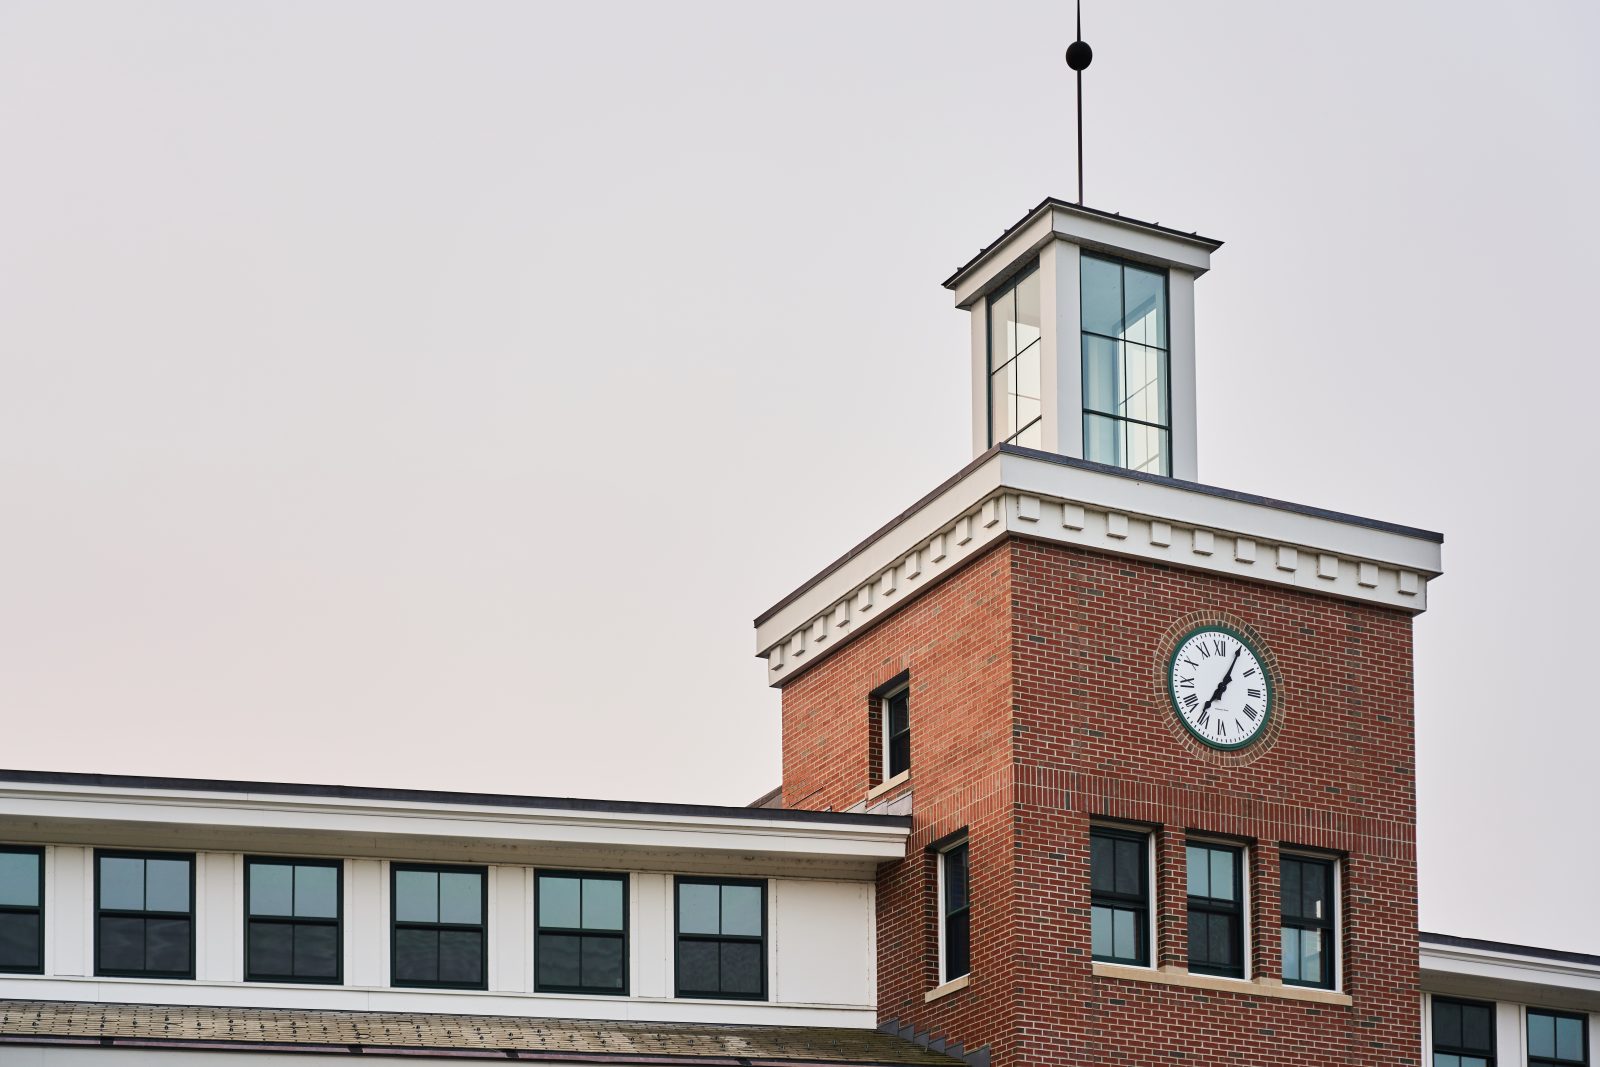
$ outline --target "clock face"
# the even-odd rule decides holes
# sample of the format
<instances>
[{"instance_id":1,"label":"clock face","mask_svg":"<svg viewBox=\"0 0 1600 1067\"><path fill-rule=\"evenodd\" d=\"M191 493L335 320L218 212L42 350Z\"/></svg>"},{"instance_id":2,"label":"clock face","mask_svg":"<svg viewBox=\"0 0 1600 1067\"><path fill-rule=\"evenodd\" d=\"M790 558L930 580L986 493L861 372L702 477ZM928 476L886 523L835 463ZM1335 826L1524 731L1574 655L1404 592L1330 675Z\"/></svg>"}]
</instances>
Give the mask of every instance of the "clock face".
<instances>
[{"instance_id":1,"label":"clock face","mask_svg":"<svg viewBox=\"0 0 1600 1067\"><path fill-rule=\"evenodd\" d=\"M1171 658L1168 681L1169 692L1179 719L1192 735L1207 745L1219 749L1237 749L1259 738L1273 711L1273 692L1270 678L1259 654L1242 635L1226 627L1212 625L1199 628L1182 637Z\"/></svg>"}]
</instances>

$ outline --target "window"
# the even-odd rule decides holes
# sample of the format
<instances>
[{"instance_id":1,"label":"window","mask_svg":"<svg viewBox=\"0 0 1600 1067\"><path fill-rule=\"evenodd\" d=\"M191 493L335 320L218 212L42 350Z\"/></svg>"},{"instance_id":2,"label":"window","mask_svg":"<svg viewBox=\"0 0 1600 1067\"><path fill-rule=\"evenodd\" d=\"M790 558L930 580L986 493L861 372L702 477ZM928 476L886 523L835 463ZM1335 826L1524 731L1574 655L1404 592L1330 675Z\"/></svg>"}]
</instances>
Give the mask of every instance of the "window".
<instances>
[{"instance_id":1,"label":"window","mask_svg":"<svg viewBox=\"0 0 1600 1067\"><path fill-rule=\"evenodd\" d=\"M302 860L247 858L245 886L245 976L247 981L337 983L341 981L341 864L335 860Z\"/></svg>"},{"instance_id":2,"label":"window","mask_svg":"<svg viewBox=\"0 0 1600 1067\"><path fill-rule=\"evenodd\" d=\"M988 297L989 444L1009 442L1033 448L1042 448L1040 288L1036 262Z\"/></svg>"},{"instance_id":3,"label":"window","mask_svg":"<svg viewBox=\"0 0 1600 1067\"><path fill-rule=\"evenodd\" d=\"M1186 846L1188 923L1188 967L1191 972L1238 978L1244 978L1243 895L1243 850L1234 847L1192 842Z\"/></svg>"},{"instance_id":4,"label":"window","mask_svg":"<svg viewBox=\"0 0 1600 1067\"><path fill-rule=\"evenodd\" d=\"M1588 1019L1586 1015L1553 1012L1529 1008L1526 1014L1528 1067L1585 1067L1589 1064L1588 1043Z\"/></svg>"},{"instance_id":5,"label":"window","mask_svg":"<svg viewBox=\"0 0 1600 1067\"><path fill-rule=\"evenodd\" d=\"M43 973L43 851L39 848L20 846L0 846L0 973Z\"/></svg>"},{"instance_id":6,"label":"window","mask_svg":"<svg viewBox=\"0 0 1600 1067\"><path fill-rule=\"evenodd\" d=\"M910 765L909 687L904 687L882 699L885 762L883 775L885 782L909 771Z\"/></svg>"},{"instance_id":7,"label":"window","mask_svg":"<svg viewBox=\"0 0 1600 1067\"><path fill-rule=\"evenodd\" d=\"M1280 858L1280 879L1282 979L1286 984L1330 988L1335 986L1336 914L1335 861L1285 854Z\"/></svg>"},{"instance_id":8,"label":"window","mask_svg":"<svg viewBox=\"0 0 1600 1067\"><path fill-rule=\"evenodd\" d=\"M536 902L536 985L539 992L622 994L627 993L627 875L565 872L539 872Z\"/></svg>"},{"instance_id":9,"label":"window","mask_svg":"<svg viewBox=\"0 0 1600 1067\"><path fill-rule=\"evenodd\" d=\"M393 927L392 932L392 984L396 986L486 989L485 945L486 871L480 868L394 864L392 870Z\"/></svg>"},{"instance_id":10,"label":"window","mask_svg":"<svg viewBox=\"0 0 1600 1067\"><path fill-rule=\"evenodd\" d=\"M941 942L941 982L948 982L970 973L970 871L968 842L961 841L940 853Z\"/></svg>"},{"instance_id":11,"label":"window","mask_svg":"<svg viewBox=\"0 0 1600 1067\"><path fill-rule=\"evenodd\" d=\"M1495 1061L1494 1005L1490 1004L1450 999L1434 996L1432 1006L1433 1067L1492 1067Z\"/></svg>"},{"instance_id":12,"label":"window","mask_svg":"<svg viewBox=\"0 0 1600 1067\"><path fill-rule=\"evenodd\" d=\"M1168 386L1167 274L1161 271L1085 254L1080 257L1084 432L1084 456L1090 460L1154 474L1170 475L1170 428Z\"/></svg>"},{"instance_id":13,"label":"window","mask_svg":"<svg viewBox=\"0 0 1600 1067\"><path fill-rule=\"evenodd\" d=\"M1091 832L1091 931L1093 960L1141 966L1149 966L1149 879L1147 853L1148 836L1140 833L1095 827Z\"/></svg>"},{"instance_id":14,"label":"window","mask_svg":"<svg viewBox=\"0 0 1600 1067\"><path fill-rule=\"evenodd\" d=\"M193 856L171 853L96 852L96 974L110 976L193 978Z\"/></svg>"},{"instance_id":15,"label":"window","mask_svg":"<svg viewBox=\"0 0 1600 1067\"><path fill-rule=\"evenodd\" d=\"M677 881L676 987L678 996L735 999L764 999L766 994L766 884L759 881L680 877Z\"/></svg>"}]
</instances>

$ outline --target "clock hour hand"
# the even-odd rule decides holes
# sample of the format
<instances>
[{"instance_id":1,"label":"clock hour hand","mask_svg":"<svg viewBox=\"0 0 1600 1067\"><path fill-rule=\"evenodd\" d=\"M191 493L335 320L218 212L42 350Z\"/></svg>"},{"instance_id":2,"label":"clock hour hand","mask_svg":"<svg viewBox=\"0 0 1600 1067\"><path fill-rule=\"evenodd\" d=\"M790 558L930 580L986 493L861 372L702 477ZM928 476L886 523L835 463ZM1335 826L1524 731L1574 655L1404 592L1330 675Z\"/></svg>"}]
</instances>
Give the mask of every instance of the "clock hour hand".
<instances>
[{"instance_id":1,"label":"clock hour hand","mask_svg":"<svg viewBox=\"0 0 1600 1067\"><path fill-rule=\"evenodd\" d=\"M1210 697L1202 707L1202 711L1206 710L1222 696L1231 681L1231 677L1243 648L1237 648L1227 671Z\"/></svg>"}]
</instances>

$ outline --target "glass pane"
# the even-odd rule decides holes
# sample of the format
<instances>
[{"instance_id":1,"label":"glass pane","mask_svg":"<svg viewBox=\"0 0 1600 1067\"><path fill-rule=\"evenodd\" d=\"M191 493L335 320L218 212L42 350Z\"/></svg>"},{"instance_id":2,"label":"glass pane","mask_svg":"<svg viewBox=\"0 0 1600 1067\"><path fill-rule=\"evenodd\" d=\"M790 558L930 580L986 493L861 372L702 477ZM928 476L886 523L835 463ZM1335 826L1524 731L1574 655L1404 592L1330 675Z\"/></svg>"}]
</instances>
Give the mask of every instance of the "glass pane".
<instances>
[{"instance_id":1,"label":"glass pane","mask_svg":"<svg viewBox=\"0 0 1600 1067\"><path fill-rule=\"evenodd\" d=\"M1236 854L1231 851L1219 849L1211 851L1209 856L1211 872L1210 878L1211 894L1215 900L1233 901L1235 897L1234 887Z\"/></svg>"},{"instance_id":2,"label":"glass pane","mask_svg":"<svg viewBox=\"0 0 1600 1067\"><path fill-rule=\"evenodd\" d=\"M1531 1056L1551 1057L1555 1056L1555 1020L1550 1016L1529 1011L1527 1018L1528 1051Z\"/></svg>"},{"instance_id":3,"label":"glass pane","mask_svg":"<svg viewBox=\"0 0 1600 1067\"><path fill-rule=\"evenodd\" d=\"M585 879L582 885L583 910L582 914L583 928L593 930L621 930L623 926L623 882L611 879Z\"/></svg>"},{"instance_id":4,"label":"glass pane","mask_svg":"<svg viewBox=\"0 0 1600 1067\"><path fill-rule=\"evenodd\" d=\"M581 924L580 897L581 891L581 879L574 877L541 875L539 879L538 920L540 927L548 928L578 929Z\"/></svg>"},{"instance_id":5,"label":"glass pane","mask_svg":"<svg viewBox=\"0 0 1600 1067\"><path fill-rule=\"evenodd\" d=\"M1016 362L1012 359L990 376L991 434L991 444L1004 442L1013 436L1017 427L1015 422Z\"/></svg>"},{"instance_id":6,"label":"glass pane","mask_svg":"<svg viewBox=\"0 0 1600 1067\"><path fill-rule=\"evenodd\" d=\"M1116 398L1118 405L1116 413L1146 422L1167 425L1167 397L1165 365L1166 357L1164 353L1156 349L1130 343L1122 345L1124 393Z\"/></svg>"},{"instance_id":7,"label":"glass pane","mask_svg":"<svg viewBox=\"0 0 1600 1067\"><path fill-rule=\"evenodd\" d=\"M582 980L584 988L600 990L621 990L623 986L623 943L621 938L599 937L583 938L582 951Z\"/></svg>"},{"instance_id":8,"label":"glass pane","mask_svg":"<svg viewBox=\"0 0 1600 1067\"><path fill-rule=\"evenodd\" d=\"M1207 857L1207 850L1192 845L1186 847L1187 892L1188 896L1205 897L1210 896L1210 864Z\"/></svg>"},{"instance_id":9,"label":"glass pane","mask_svg":"<svg viewBox=\"0 0 1600 1067\"><path fill-rule=\"evenodd\" d=\"M144 879L144 860L113 857L101 857L100 862L100 908L114 910L144 910L145 902Z\"/></svg>"},{"instance_id":10,"label":"glass pane","mask_svg":"<svg viewBox=\"0 0 1600 1067\"><path fill-rule=\"evenodd\" d=\"M753 886L722 886L722 899L721 932L725 934L748 936L761 936L763 932L761 908L761 889Z\"/></svg>"},{"instance_id":11,"label":"glass pane","mask_svg":"<svg viewBox=\"0 0 1600 1067\"><path fill-rule=\"evenodd\" d=\"M1092 891L1098 893L1114 891L1114 840L1100 835L1092 835L1090 858Z\"/></svg>"},{"instance_id":12,"label":"glass pane","mask_svg":"<svg viewBox=\"0 0 1600 1067\"><path fill-rule=\"evenodd\" d=\"M1301 902L1301 881L1302 865L1296 860L1285 858L1280 863L1280 898L1282 914L1286 917L1295 918L1304 917Z\"/></svg>"},{"instance_id":13,"label":"glass pane","mask_svg":"<svg viewBox=\"0 0 1600 1067\"><path fill-rule=\"evenodd\" d=\"M909 729L908 712L909 700L907 692L903 692L891 698L888 702L888 731L890 736L894 736L904 732Z\"/></svg>"},{"instance_id":14,"label":"glass pane","mask_svg":"<svg viewBox=\"0 0 1600 1067\"><path fill-rule=\"evenodd\" d=\"M248 976L277 978L288 977L293 974L293 928L290 924L253 922L248 924Z\"/></svg>"},{"instance_id":15,"label":"glass pane","mask_svg":"<svg viewBox=\"0 0 1600 1067\"><path fill-rule=\"evenodd\" d=\"M1302 931L1300 939L1301 958L1300 971L1303 982L1323 983L1322 935L1319 931Z\"/></svg>"},{"instance_id":16,"label":"glass pane","mask_svg":"<svg viewBox=\"0 0 1600 1067\"><path fill-rule=\"evenodd\" d=\"M1080 259L1081 301L1082 330L1112 337L1120 336L1122 319L1121 270L1120 265L1084 255Z\"/></svg>"},{"instance_id":17,"label":"glass pane","mask_svg":"<svg viewBox=\"0 0 1600 1067\"><path fill-rule=\"evenodd\" d=\"M1143 848L1141 842L1118 839L1116 843L1115 891L1120 894L1135 896L1141 895L1142 887Z\"/></svg>"},{"instance_id":18,"label":"glass pane","mask_svg":"<svg viewBox=\"0 0 1600 1067\"><path fill-rule=\"evenodd\" d=\"M440 930L439 935L439 981L462 984L477 984L482 981L483 969L483 939L480 931Z\"/></svg>"},{"instance_id":19,"label":"glass pane","mask_svg":"<svg viewBox=\"0 0 1600 1067\"><path fill-rule=\"evenodd\" d=\"M1492 1029L1491 1008L1481 1005L1464 1005L1461 1010L1461 1019L1462 1031L1461 1046L1467 1050L1492 1052Z\"/></svg>"},{"instance_id":20,"label":"glass pane","mask_svg":"<svg viewBox=\"0 0 1600 1067\"><path fill-rule=\"evenodd\" d=\"M761 949L759 945L745 942L731 942L720 945L721 967L721 989L723 993L754 996L761 993L763 983Z\"/></svg>"},{"instance_id":21,"label":"glass pane","mask_svg":"<svg viewBox=\"0 0 1600 1067\"><path fill-rule=\"evenodd\" d=\"M1040 289L1040 274L1038 270L1034 270L1015 286L1016 341L1018 352L1041 339Z\"/></svg>"},{"instance_id":22,"label":"glass pane","mask_svg":"<svg viewBox=\"0 0 1600 1067\"><path fill-rule=\"evenodd\" d=\"M1116 910L1113 917L1113 954L1120 959L1130 960L1139 957L1135 913L1127 910Z\"/></svg>"},{"instance_id":23,"label":"glass pane","mask_svg":"<svg viewBox=\"0 0 1600 1067\"><path fill-rule=\"evenodd\" d=\"M580 938L576 935L555 935L545 934L539 936L537 947L538 983L544 987L556 987L575 988L581 984L580 960Z\"/></svg>"},{"instance_id":24,"label":"glass pane","mask_svg":"<svg viewBox=\"0 0 1600 1067\"><path fill-rule=\"evenodd\" d=\"M1015 436L1014 443L1022 447L1036 449L1043 449L1042 422L1037 418L1029 425L1025 425Z\"/></svg>"},{"instance_id":25,"label":"glass pane","mask_svg":"<svg viewBox=\"0 0 1600 1067\"><path fill-rule=\"evenodd\" d=\"M37 912L27 913L0 913L0 970L37 969L42 962L40 938L40 917Z\"/></svg>"},{"instance_id":26,"label":"glass pane","mask_svg":"<svg viewBox=\"0 0 1600 1067\"><path fill-rule=\"evenodd\" d=\"M1018 355L1016 362L1016 376L1015 385L1016 393L1015 426L1019 431L1041 417L1042 411L1040 398L1042 394L1040 359L1042 346L1035 342Z\"/></svg>"},{"instance_id":27,"label":"glass pane","mask_svg":"<svg viewBox=\"0 0 1600 1067\"><path fill-rule=\"evenodd\" d=\"M395 919L401 922L439 922L439 876L436 872L400 870L395 872Z\"/></svg>"},{"instance_id":28,"label":"glass pane","mask_svg":"<svg viewBox=\"0 0 1600 1067\"><path fill-rule=\"evenodd\" d=\"M146 861L146 908L151 911L188 912L190 907L189 896L190 861L186 859L151 859Z\"/></svg>"},{"instance_id":29,"label":"glass pane","mask_svg":"<svg viewBox=\"0 0 1600 1067\"><path fill-rule=\"evenodd\" d=\"M1212 964L1220 968L1233 968L1239 963L1234 946L1235 921L1231 916L1213 914L1210 918L1210 942L1208 955Z\"/></svg>"},{"instance_id":30,"label":"glass pane","mask_svg":"<svg viewBox=\"0 0 1600 1067\"><path fill-rule=\"evenodd\" d=\"M694 934L716 934L720 932L720 887L714 884L680 883L678 887L679 895L679 932Z\"/></svg>"},{"instance_id":31,"label":"glass pane","mask_svg":"<svg viewBox=\"0 0 1600 1067\"><path fill-rule=\"evenodd\" d=\"M1583 1039L1582 1032L1583 1020L1559 1016L1556 1020L1556 1056L1578 1062L1583 1062Z\"/></svg>"},{"instance_id":32,"label":"glass pane","mask_svg":"<svg viewBox=\"0 0 1600 1067\"><path fill-rule=\"evenodd\" d=\"M1126 335L1129 340L1162 348L1167 348L1166 309L1166 277L1162 274L1128 266L1123 271L1125 310L1124 318Z\"/></svg>"},{"instance_id":33,"label":"glass pane","mask_svg":"<svg viewBox=\"0 0 1600 1067\"><path fill-rule=\"evenodd\" d=\"M1092 908L1091 919L1091 940L1092 954L1097 957L1108 957L1113 955L1112 924L1112 910L1105 907L1097 906Z\"/></svg>"},{"instance_id":34,"label":"glass pane","mask_svg":"<svg viewBox=\"0 0 1600 1067\"><path fill-rule=\"evenodd\" d=\"M297 927L294 938L294 976L304 979L332 979L338 976L338 936L336 926L321 924L305 924Z\"/></svg>"},{"instance_id":35,"label":"glass pane","mask_svg":"<svg viewBox=\"0 0 1600 1067\"><path fill-rule=\"evenodd\" d=\"M1095 462L1122 467L1122 424L1115 419L1087 413L1084 417L1084 439L1085 458Z\"/></svg>"},{"instance_id":36,"label":"glass pane","mask_svg":"<svg viewBox=\"0 0 1600 1067\"><path fill-rule=\"evenodd\" d=\"M339 913L338 888L338 870L334 866L298 866L295 871L295 916L311 918L337 918Z\"/></svg>"},{"instance_id":37,"label":"glass pane","mask_svg":"<svg viewBox=\"0 0 1600 1067\"><path fill-rule=\"evenodd\" d=\"M1127 423L1123 425L1126 444L1125 464L1128 469L1151 474L1165 475L1168 471L1167 446L1167 431L1137 423Z\"/></svg>"},{"instance_id":38,"label":"glass pane","mask_svg":"<svg viewBox=\"0 0 1600 1067\"><path fill-rule=\"evenodd\" d=\"M1206 966L1215 962L1210 953L1211 940L1210 936L1211 914L1192 911L1188 917L1188 953L1190 966Z\"/></svg>"},{"instance_id":39,"label":"glass pane","mask_svg":"<svg viewBox=\"0 0 1600 1067\"><path fill-rule=\"evenodd\" d=\"M1311 980L1303 975L1300 965L1300 931L1295 928L1283 927L1281 931L1281 956L1283 980L1291 982Z\"/></svg>"},{"instance_id":40,"label":"glass pane","mask_svg":"<svg viewBox=\"0 0 1600 1067\"><path fill-rule=\"evenodd\" d=\"M39 874L40 856L30 853L12 853L0 852L0 906L35 907L39 906Z\"/></svg>"},{"instance_id":41,"label":"glass pane","mask_svg":"<svg viewBox=\"0 0 1600 1067\"><path fill-rule=\"evenodd\" d=\"M98 948L99 969L106 971L142 971L144 967L144 920L139 918L103 917L99 919Z\"/></svg>"},{"instance_id":42,"label":"glass pane","mask_svg":"<svg viewBox=\"0 0 1600 1067\"><path fill-rule=\"evenodd\" d=\"M281 864L252 863L249 867L249 888L250 914L262 916L289 916L293 914L293 867Z\"/></svg>"},{"instance_id":43,"label":"glass pane","mask_svg":"<svg viewBox=\"0 0 1600 1067\"><path fill-rule=\"evenodd\" d=\"M903 733L894 737L890 742L888 776L893 777L909 769L909 754L910 738L909 733Z\"/></svg>"},{"instance_id":44,"label":"glass pane","mask_svg":"<svg viewBox=\"0 0 1600 1067\"><path fill-rule=\"evenodd\" d=\"M1008 290L1003 294L992 297L989 302L990 350L990 369L995 369L1012 357L1017 351L1015 328L1015 301L1014 290Z\"/></svg>"},{"instance_id":45,"label":"glass pane","mask_svg":"<svg viewBox=\"0 0 1600 1067\"><path fill-rule=\"evenodd\" d=\"M1485 1058L1477 1057L1465 1056L1460 1058L1461 1067L1488 1067L1488 1062Z\"/></svg>"},{"instance_id":46,"label":"glass pane","mask_svg":"<svg viewBox=\"0 0 1600 1067\"><path fill-rule=\"evenodd\" d=\"M719 956L717 943L705 941L683 941L679 943L678 962L678 986L686 992L699 993L716 993L719 988Z\"/></svg>"},{"instance_id":47,"label":"glass pane","mask_svg":"<svg viewBox=\"0 0 1600 1067\"><path fill-rule=\"evenodd\" d=\"M439 875L439 921L446 923L469 924L478 924L482 922L483 888L483 877L480 873L448 872Z\"/></svg>"},{"instance_id":48,"label":"glass pane","mask_svg":"<svg viewBox=\"0 0 1600 1067\"><path fill-rule=\"evenodd\" d=\"M945 922L945 943L944 947L945 969L945 981L955 978L970 971L970 912L963 911L948 917Z\"/></svg>"},{"instance_id":49,"label":"glass pane","mask_svg":"<svg viewBox=\"0 0 1600 1067\"><path fill-rule=\"evenodd\" d=\"M969 906L968 863L968 846L961 845L947 851L944 856L944 878L945 914L949 914L964 909Z\"/></svg>"},{"instance_id":50,"label":"glass pane","mask_svg":"<svg viewBox=\"0 0 1600 1067\"><path fill-rule=\"evenodd\" d=\"M145 946L146 968L151 972L186 973L189 969L190 952L189 947L190 921L186 919L148 919L145 928Z\"/></svg>"},{"instance_id":51,"label":"glass pane","mask_svg":"<svg viewBox=\"0 0 1600 1067\"><path fill-rule=\"evenodd\" d=\"M396 982L434 982L438 980L439 931L430 929L400 929L395 931L393 973Z\"/></svg>"},{"instance_id":52,"label":"glass pane","mask_svg":"<svg viewBox=\"0 0 1600 1067\"><path fill-rule=\"evenodd\" d=\"M1435 1043L1451 1047L1460 1047L1462 1034L1461 1015L1461 1007L1457 1003L1435 999L1433 1030Z\"/></svg>"},{"instance_id":53,"label":"glass pane","mask_svg":"<svg viewBox=\"0 0 1600 1067\"><path fill-rule=\"evenodd\" d=\"M1434 1059L1434 1067L1461 1067L1461 1060L1459 1056L1444 1054L1435 1054Z\"/></svg>"},{"instance_id":54,"label":"glass pane","mask_svg":"<svg viewBox=\"0 0 1600 1067\"><path fill-rule=\"evenodd\" d=\"M1321 920L1331 918L1328 897L1331 890L1331 866L1319 863L1313 864L1304 864L1304 883L1302 905L1304 915Z\"/></svg>"},{"instance_id":55,"label":"glass pane","mask_svg":"<svg viewBox=\"0 0 1600 1067\"><path fill-rule=\"evenodd\" d=\"M1111 414L1120 411L1119 402L1122 395L1122 364L1119 341L1088 335L1082 337L1083 383L1083 405L1086 409Z\"/></svg>"}]
</instances>

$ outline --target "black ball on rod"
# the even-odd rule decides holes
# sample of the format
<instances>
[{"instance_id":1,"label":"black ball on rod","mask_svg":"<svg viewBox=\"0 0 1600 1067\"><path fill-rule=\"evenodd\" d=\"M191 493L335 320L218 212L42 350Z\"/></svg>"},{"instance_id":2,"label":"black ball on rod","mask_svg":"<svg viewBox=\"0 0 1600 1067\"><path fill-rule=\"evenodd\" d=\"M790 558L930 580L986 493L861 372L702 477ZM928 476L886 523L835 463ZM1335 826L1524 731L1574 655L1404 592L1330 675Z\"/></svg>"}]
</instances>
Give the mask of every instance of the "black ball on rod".
<instances>
[{"instance_id":1,"label":"black ball on rod","mask_svg":"<svg viewBox=\"0 0 1600 1067\"><path fill-rule=\"evenodd\" d=\"M1092 49L1088 44L1080 39L1073 42L1066 51L1065 58L1070 69L1080 72L1089 66L1093 57Z\"/></svg>"}]
</instances>

